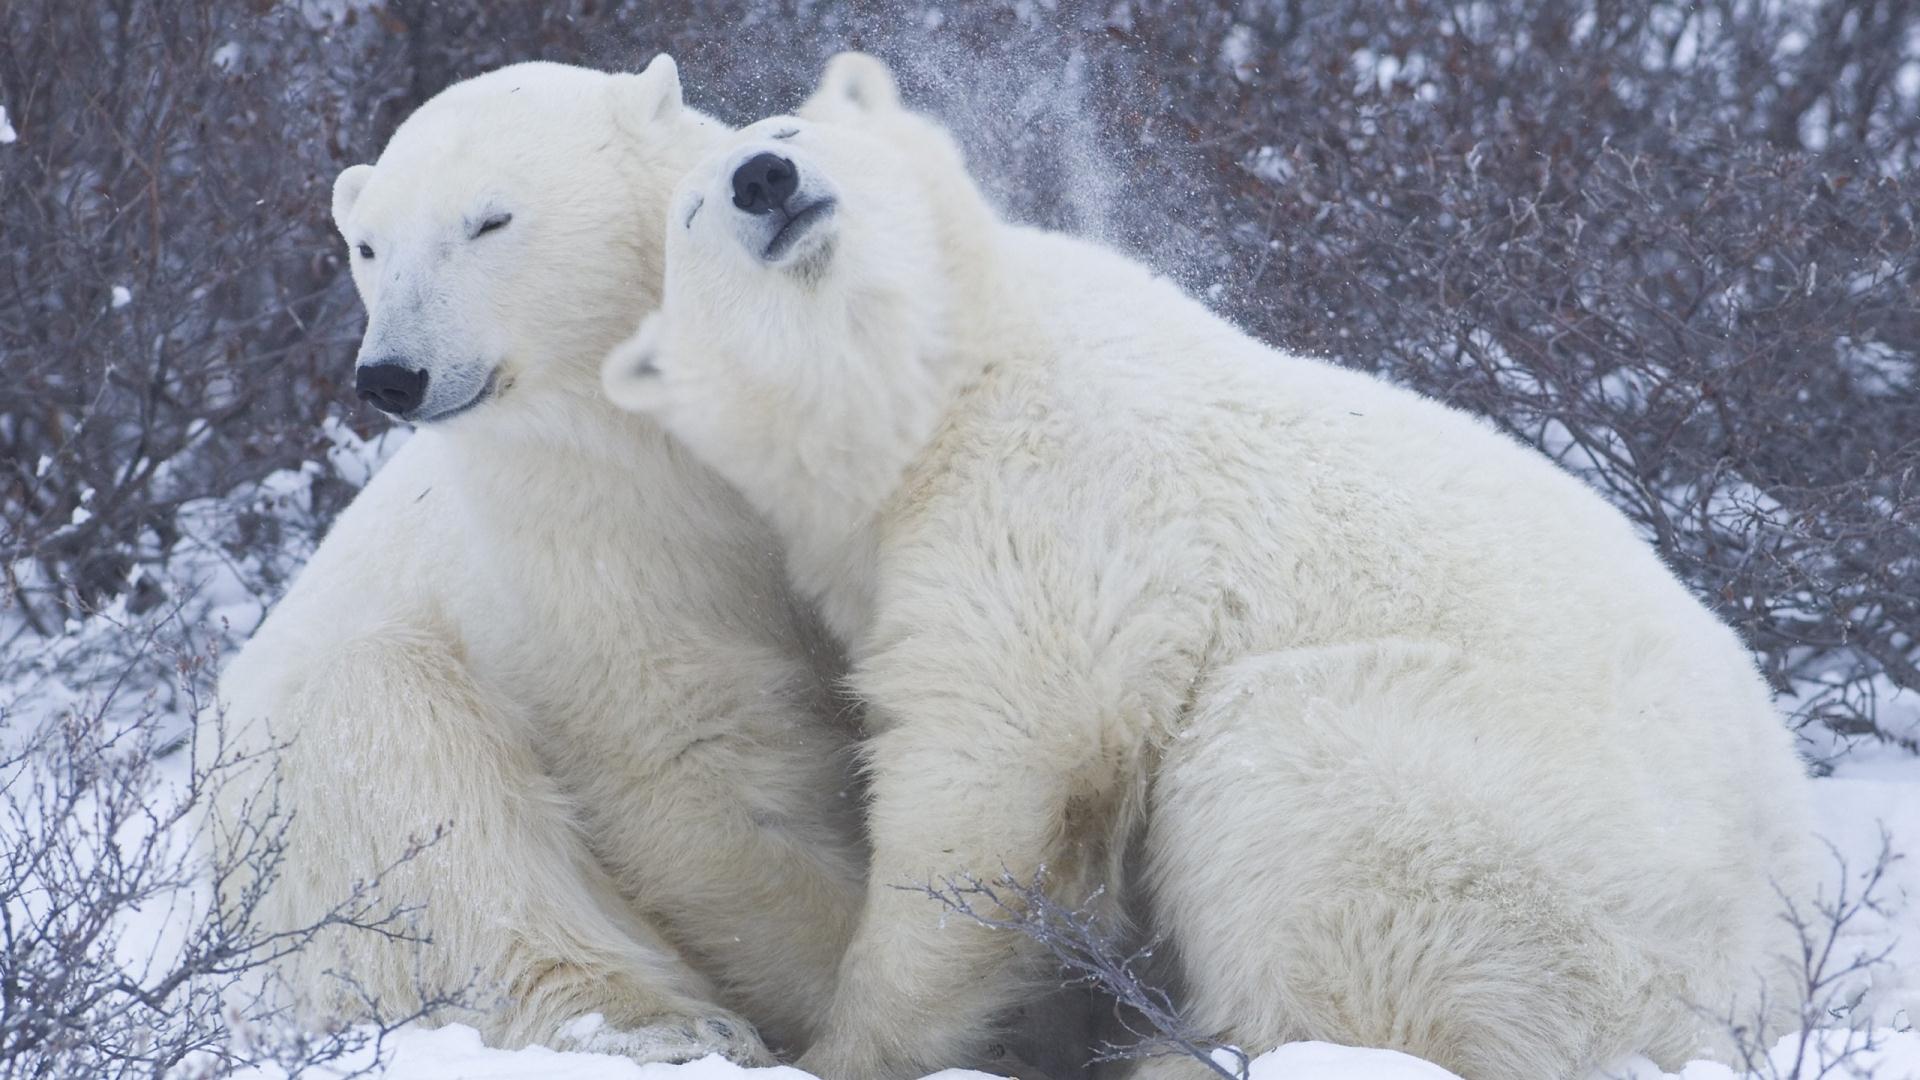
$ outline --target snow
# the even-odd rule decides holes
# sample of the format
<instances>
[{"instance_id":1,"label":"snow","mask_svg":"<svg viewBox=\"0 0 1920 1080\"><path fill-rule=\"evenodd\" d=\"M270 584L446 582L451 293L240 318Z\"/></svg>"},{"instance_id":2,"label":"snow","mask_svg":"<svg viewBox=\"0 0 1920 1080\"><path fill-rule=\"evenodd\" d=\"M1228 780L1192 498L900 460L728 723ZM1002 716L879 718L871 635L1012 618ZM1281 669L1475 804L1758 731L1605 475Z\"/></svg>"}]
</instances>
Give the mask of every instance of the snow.
<instances>
[{"instance_id":1,"label":"snow","mask_svg":"<svg viewBox=\"0 0 1920 1080\"><path fill-rule=\"evenodd\" d=\"M111 299L110 304L113 309L120 309L131 303L133 298L131 291L125 285L114 285L111 290Z\"/></svg>"},{"instance_id":2,"label":"snow","mask_svg":"<svg viewBox=\"0 0 1920 1080\"><path fill-rule=\"evenodd\" d=\"M392 1080L740 1080L807 1080L812 1075L794 1068L747 1069L715 1056L680 1065L641 1065L610 1055L557 1052L538 1047L509 1051L484 1047L475 1029L457 1024L435 1029L407 1029L390 1036L381 1075ZM1302 1041L1284 1046L1251 1061L1248 1080L1460 1080L1456 1073L1399 1052ZM1822 1075L1830 1080L1909 1080L1920 1075L1920 1032L1884 1030L1874 1034L1874 1044L1842 1066L1823 1073L1815 1063L1860 1045L1861 1036L1835 1031L1823 1044L1803 1049L1795 1036L1780 1040L1768 1058L1779 1076L1793 1075L1796 1060L1807 1062L1800 1075ZM1622 1062L1594 1073L1588 1080L1744 1080L1744 1075L1723 1064L1699 1060L1669 1074L1642 1060ZM927 1080L994 1080L989 1074L951 1068L931 1075ZM283 1080L278 1073L252 1070L235 1074L237 1080ZM375 1064L371 1052L341 1064L342 1072Z\"/></svg>"},{"instance_id":3,"label":"snow","mask_svg":"<svg viewBox=\"0 0 1920 1080\"><path fill-rule=\"evenodd\" d=\"M389 1039L390 1056L382 1074L392 1080L697 1080L807 1080L812 1075L790 1067L748 1070L715 1055L682 1065L641 1065L609 1055L555 1052L538 1047L510 1052L486 1048L472 1027L451 1025L435 1030L406 1030ZM1249 1080L1460 1080L1452 1072L1417 1058L1391 1051L1338 1046L1318 1041L1286 1045L1251 1062ZM990 1074L951 1068L931 1075L927 1080L993 1080ZM248 1071L235 1074L237 1080L282 1080L276 1073ZM1686 1075L1684 1080L1721 1080L1720 1075ZM373 1063L371 1054L351 1063L356 1068ZM1233 1064L1228 1054L1216 1057L1231 1070ZM1656 1074L1630 1080L1653 1080Z\"/></svg>"},{"instance_id":4,"label":"snow","mask_svg":"<svg viewBox=\"0 0 1920 1080\"><path fill-rule=\"evenodd\" d=\"M1300 1042L1281 1047L1255 1060L1250 1069L1250 1080L1457 1080L1454 1073L1421 1059L1393 1051L1346 1047L1322 1042Z\"/></svg>"},{"instance_id":5,"label":"snow","mask_svg":"<svg viewBox=\"0 0 1920 1080\"><path fill-rule=\"evenodd\" d=\"M5 144L17 141L17 133L8 120L7 111L4 106L0 106L0 144Z\"/></svg>"},{"instance_id":6,"label":"snow","mask_svg":"<svg viewBox=\"0 0 1920 1080\"><path fill-rule=\"evenodd\" d=\"M382 1075L393 1080L731 1080L750 1075L756 1080L804 1080L809 1075L793 1068L747 1069L715 1055L682 1065L641 1065L623 1058L601 1054L558 1052L536 1047L511 1052L484 1047L477 1031L466 1025L454 1024L435 1029L405 1029L388 1038ZM342 1075L376 1064L371 1049L357 1057L341 1061L337 1068ZM277 1071L248 1070L234 1073L234 1080L283 1080Z\"/></svg>"},{"instance_id":7,"label":"snow","mask_svg":"<svg viewBox=\"0 0 1920 1080\"><path fill-rule=\"evenodd\" d=\"M1656 1067L1640 1062L1593 1076L1595 1080L1675 1080L1745 1080L1749 1076L1828 1078L1835 1080L1913 1080L1920 1075L1920 1032L1883 1030L1871 1033L1829 1032L1818 1043L1803 1047L1797 1037L1781 1038L1768 1057L1768 1067L1755 1074L1742 1073L1726 1065L1704 1061L1692 1062L1676 1073L1661 1073Z\"/></svg>"},{"instance_id":8,"label":"snow","mask_svg":"<svg viewBox=\"0 0 1920 1080\"><path fill-rule=\"evenodd\" d=\"M1259 72L1251 60L1255 43L1253 28L1244 24L1235 24L1224 38L1221 47L1221 59L1237 80L1244 83L1251 81Z\"/></svg>"},{"instance_id":9,"label":"snow","mask_svg":"<svg viewBox=\"0 0 1920 1080\"><path fill-rule=\"evenodd\" d=\"M1903 1016L1907 1024L1920 1020L1920 763L1886 754L1864 754L1841 759L1831 777L1815 782L1820 796L1816 806L1820 831L1853 866L1870 865L1879 842L1879 829L1887 830L1893 851L1907 854L1889 867L1885 889L1888 901L1886 913L1869 912L1854 941L1860 949L1878 943L1892 949L1886 962L1875 969L1860 1006L1890 1022ZM1920 1058L1913 1065L1920 1076Z\"/></svg>"},{"instance_id":10,"label":"snow","mask_svg":"<svg viewBox=\"0 0 1920 1080\"><path fill-rule=\"evenodd\" d=\"M1294 171L1292 164L1280 148L1267 145L1258 148L1242 165L1248 172L1277 187L1285 184L1292 179Z\"/></svg>"}]
</instances>

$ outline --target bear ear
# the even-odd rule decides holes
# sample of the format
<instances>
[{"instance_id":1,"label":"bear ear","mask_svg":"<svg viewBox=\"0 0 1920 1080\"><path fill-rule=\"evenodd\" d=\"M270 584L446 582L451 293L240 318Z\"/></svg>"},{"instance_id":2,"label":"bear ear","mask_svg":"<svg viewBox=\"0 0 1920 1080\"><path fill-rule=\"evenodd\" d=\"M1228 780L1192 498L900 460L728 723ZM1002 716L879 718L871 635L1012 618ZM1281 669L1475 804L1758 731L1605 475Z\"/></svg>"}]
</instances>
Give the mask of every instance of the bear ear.
<instances>
[{"instance_id":1,"label":"bear ear","mask_svg":"<svg viewBox=\"0 0 1920 1080\"><path fill-rule=\"evenodd\" d=\"M828 63L818 87L800 111L804 115L816 117L841 117L900 109L901 103L896 81L890 69L883 61L869 54L849 51L835 55Z\"/></svg>"},{"instance_id":2,"label":"bear ear","mask_svg":"<svg viewBox=\"0 0 1920 1080\"><path fill-rule=\"evenodd\" d=\"M636 333L609 353L602 366L602 386L607 397L624 410L645 414L657 414L667 405L667 390L659 362L663 317L656 311L645 319Z\"/></svg>"},{"instance_id":3,"label":"bear ear","mask_svg":"<svg viewBox=\"0 0 1920 1080\"><path fill-rule=\"evenodd\" d=\"M344 234L348 215L373 173L373 166L366 164L357 164L344 169L335 180L332 191L331 214L337 228Z\"/></svg>"},{"instance_id":4,"label":"bear ear","mask_svg":"<svg viewBox=\"0 0 1920 1080\"><path fill-rule=\"evenodd\" d=\"M676 62L666 53L657 54L641 73L616 75L614 85L623 119L644 123L649 123L665 119L680 111L684 104L680 78Z\"/></svg>"}]
</instances>

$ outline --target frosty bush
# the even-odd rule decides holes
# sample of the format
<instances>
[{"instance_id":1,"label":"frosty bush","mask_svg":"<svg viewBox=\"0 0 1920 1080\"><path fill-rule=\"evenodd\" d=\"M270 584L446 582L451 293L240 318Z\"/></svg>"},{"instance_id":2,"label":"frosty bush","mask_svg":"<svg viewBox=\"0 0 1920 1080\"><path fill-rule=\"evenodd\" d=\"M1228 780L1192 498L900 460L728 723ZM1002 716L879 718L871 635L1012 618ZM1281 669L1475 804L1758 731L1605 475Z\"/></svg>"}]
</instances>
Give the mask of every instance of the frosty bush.
<instances>
[{"instance_id":1,"label":"frosty bush","mask_svg":"<svg viewBox=\"0 0 1920 1080\"><path fill-rule=\"evenodd\" d=\"M397 1026L462 1003L458 993L422 994L421 1005L398 1014L362 996L369 1025L307 1030L287 1014L271 965L324 933L368 933L418 942L409 907L377 898L383 874L375 874L308 926L269 929L257 918L260 902L282 871L291 812L277 804L273 784L247 794L258 805L246 828L229 835L207 835L202 817L207 805L257 763L217 736L203 741L212 758L193 761L192 725L222 723L200 700L208 658L169 652L184 714L158 708L163 695L141 692L116 679L39 723L21 716L12 700L0 700L0 1077L89 1078L225 1075L240 1065L273 1064L290 1077L349 1059L378 1061L379 1042ZM32 673L0 664L0 686L22 687ZM232 879L248 882L217 907L210 895ZM350 997L356 985L350 972L338 974ZM422 837L401 862L438 838ZM362 1075L361 1071L328 1069L325 1076Z\"/></svg>"},{"instance_id":2,"label":"frosty bush","mask_svg":"<svg viewBox=\"0 0 1920 1080\"><path fill-rule=\"evenodd\" d=\"M993 193L1019 218L1098 233L1146 256L1265 339L1368 368L1481 414L1585 476L1634 519L1673 567L1745 635L1804 722L1915 747L1916 723L1881 706L1890 691L1920 692L1920 431L1914 167L1920 160L1920 7L1884 0L1652 2L1606 0L1081 2L1033 5L592 0L521 6L454 0L278 4L244 0L126 0L102 5L22 0L0 12L0 98L19 140L0 147L0 355L0 556L17 617L44 636L75 609L132 589L137 607L155 606L181 504L319 459L321 416L377 424L344 400L356 319L325 214L327 183L342 164L371 159L396 120L451 80L531 57L630 68L662 48L680 57L695 100L739 121L793 105L837 48L868 47L896 63L910 94L955 124ZM276 544L277 521L249 515L248 543ZM351 491L321 490L322 518Z\"/></svg>"},{"instance_id":3,"label":"frosty bush","mask_svg":"<svg viewBox=\"0 0 1920 1080\"><path fill-rule=\"evenodd\" d=\"M1101 915L1094 902L1073 908L1049 894L1044 874L1027 881L1005 873L991 881L968 875L905 888L925 894L951 916L963 918L993 930L1014 933L1033 941L1053 964L1066 986L1089 988L1111 1012L1110 1025L1125 1036L1122 1042L1107 1041L1095 1047L1089 1064L1135 1061L1177 1055L1194 1058L1223 1080L1247 1080L1249 1059L1241 1050L1212 1042L1188 1022L1167 992L1154 982L1153 954L1159 942L1130 942L1123 928Z\"/></svg>"},{"instance_id":4,"label":"frosty bush","mask_svg":"<svg viewBox=\"0 0 1920 1080\"><path fill-rule=\"evenodd\" d=\"M364 90L387 73L363 28L311 26L295 9L248 3L151 0L102 4L23 0L0 7L0 98L21 138L0 150L0 353L6 365L0 384L0 547L12 617L42 635L60 632L66 617L131 589L134 612L158 608L166 597L140 567L164 563L180 530L180 507L321 455L321 419L333 408L357 330L354 299L338 273L326 223L327 186L382 97ZM263 546L277 543L275 520L250 519L246 527Z\"/></svg>"},{"instance_id":5,"label":"frosty bush","mask_svg":"<svg viewBox=\"0 0 1920 1080\"><path fill-rule=\"evenodd\" d=\"M1838 1080L1875 1075L1874 1056L1883 1049L1884 1031L1876 1030L1862 1005L1874 977L1887 965L1894 947L1858 937L1859 925L1868 914L1884 915L1890 904L1897 904L1887 876L1901 858L1883 827L1881 846L1867 865L1853 865L1836 849L1830 849L1835 872L1813 898L1782 899L1782 917L1795 929L1799 945L1798 965L1792 985L1770 987L1750 1009L1734 1008L1721 1017L1734 1052L1734 1063L1753 1080ZM1797 1004L1800 1024L1775 1046L1764 1045L1760 1035L1769 1009L1768 994Z\"/></svg>"}]
</instances>

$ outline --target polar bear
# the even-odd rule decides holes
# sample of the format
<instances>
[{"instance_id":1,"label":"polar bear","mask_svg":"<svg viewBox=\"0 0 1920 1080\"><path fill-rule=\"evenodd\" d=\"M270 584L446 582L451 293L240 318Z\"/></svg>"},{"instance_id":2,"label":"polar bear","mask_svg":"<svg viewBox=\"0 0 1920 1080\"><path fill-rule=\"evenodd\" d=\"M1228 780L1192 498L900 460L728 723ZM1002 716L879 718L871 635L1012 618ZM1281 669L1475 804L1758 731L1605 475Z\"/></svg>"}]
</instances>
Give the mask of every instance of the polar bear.
<instances>
[{"instance_id":1,"label":"polar bear","mask_svg":"<svg viewBox=\"0 0 1920 1080\"><path fill-rule=\"evenodd\" d=\"M389 1014L406 1015L428 993L472 983L470 1001L504 1003L477 1020L488 1038L676 1061L718 1051L745 1063L806 1043L822 1011L863 894L865 865L835 649L783 578L776 539L737 494L646 420L615 409L598 391L599 361L656 299L662 272L660 220L674 181L726 131L683 103L674 62L662 55L639 74L608 74L548 63L517 64L453 86L421 107L397 131L376 164L346 168L333 189L333 210L370 318L355 374L361 397L420 428L339 519L295 584L223 674L220 688L228 753L287 744L273 788L232 782L214 824L227 841L262 823L267 805L291 812L283 870L258 905L264 929L306 926L442 823L447 836L382 879L375 907L416 902L430 948L396 945L371 932L330 934L282 966L302 1005L323 1015L354 1009L369 995ZM226 900L244 906L253 883L232 881Z\"/></svg>"},{"instance_id":2,"label":"polar bear","mask_svg":"<svg viewBox=\"0 0 1920 1080\"><path fill-rule=\"evenodd\" d=\"M990 1013L1021 992L1026 961L991 931L954 922L906 885L957 875L1042 875L1063 900L1136 888L1147 926L1177 953L1178 999L1200 1034L1256 1052L1302 1038L1409 1050L1475 1080L1565 1079L1633 1050L1676 1064L1703 1047L1713 1011L1752 998L1791 947L1774 888L1804 888L1809 824L1805 775L1744 648L1673 576L1621 515L1575 479L1474 419L1370 376L1263 347L1130 259L1095 244L1002 223L982 200L946 134L902 108L884 66L848 55L799 115L753 124L694 169L671 203L663 307L604 367L610 397L654 417L738 486L783 535L792 577L848 648L867 713L873 859L866 902L823 1033L799 1064L833 1080L909 1076L968 1058Z\"/></svg>"}]
</instances>

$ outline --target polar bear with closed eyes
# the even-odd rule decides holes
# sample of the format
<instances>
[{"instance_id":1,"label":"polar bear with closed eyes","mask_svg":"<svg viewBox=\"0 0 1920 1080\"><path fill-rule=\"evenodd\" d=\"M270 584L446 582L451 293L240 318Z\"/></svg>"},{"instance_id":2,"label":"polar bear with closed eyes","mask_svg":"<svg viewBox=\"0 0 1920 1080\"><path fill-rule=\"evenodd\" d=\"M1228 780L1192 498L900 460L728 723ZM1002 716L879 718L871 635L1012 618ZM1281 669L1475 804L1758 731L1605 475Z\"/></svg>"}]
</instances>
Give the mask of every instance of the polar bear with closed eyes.
<instances>
[{"instance_id":1,"label":"polar bear with closed eyes","mask_svg":"<svg viewBox=\"0 0 1920 1080\"><path fill-rule=\"evenodd\" d=\"M458 1014L498 1045L544 1044L666 1062L721 1052L741 1062L768 1062L767 1044L798 1051L817 1028L862 894L865 868L835 651L782 577L777 537L720 478L672 443L654 422L619 411L599 393L599 361L658 297L662 216L673 184L727 129L683 104L674 62L661 56L640 74L612 74L548 63L518 64L451 86L405 120L375 164L346 168L333 189L333 210L369 320L354 378L363 399L419 429L342 514L304 571L220 679L224 724L202 732L256 758L255 783L229 781L212 823L217 843L283 822L284 857L277 877L225 881L225 902L271 933L309 926L393 863L366 907L417 906L419 942L334 930L277 965L298 1006L316 1016L411 1013L427 997L464 987L482 1015ZM267 750L280 743L278 777L264 776ZM409 860L413 837L446 834Z\"/></svg>"},{"instance_id":2,"label":"polar bear with closed eyes","mask_svg":"<svg viewBox=\"0 0 1920 1080\"><path fill-rule=\"evenodd\" d=\"M792 581L822 609L855 664L852 686L868 708L873 860L866 901L821 1037L800 1064L833 1080L910 1077L975 1055L991 1015L1024 992L1033 960L989 930L958 923L906 885L957 875L1041 875L1062 899L1128 896L1178 956L1177 1000L1201 1034L1257 1053L1298 1038L1406 1049L1476 1080L1570 1078L1633 1051L1673 1065L1707 1048L1712 1014L1760 993L1792 997L1783 960L1794 947L1773 888L1804 889L1809 828L1802 766L1740 641L1681 585L1616 510L1550 462L1467 416L1363 374L1263 347L1133 261L1096 244L1003 223L984 202L945 132L901 107L883 65L847 55L804 110L747 127L692 170L669 206L663 308L604 368L611 397L660 421L743 492L783 536ZM1146 1067L1176 1073L1197 1063L1169 1058Z\"/></svg>"}]
</instances>

